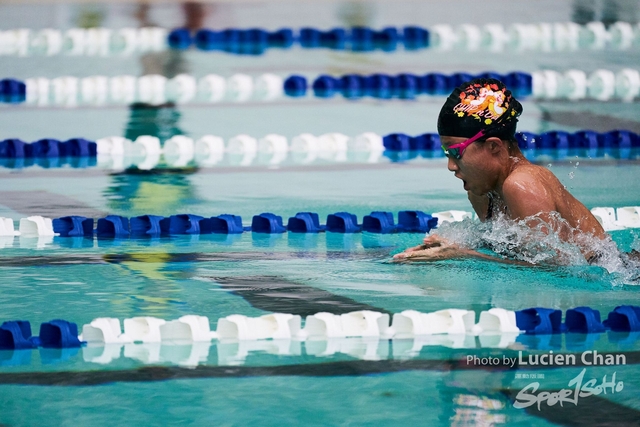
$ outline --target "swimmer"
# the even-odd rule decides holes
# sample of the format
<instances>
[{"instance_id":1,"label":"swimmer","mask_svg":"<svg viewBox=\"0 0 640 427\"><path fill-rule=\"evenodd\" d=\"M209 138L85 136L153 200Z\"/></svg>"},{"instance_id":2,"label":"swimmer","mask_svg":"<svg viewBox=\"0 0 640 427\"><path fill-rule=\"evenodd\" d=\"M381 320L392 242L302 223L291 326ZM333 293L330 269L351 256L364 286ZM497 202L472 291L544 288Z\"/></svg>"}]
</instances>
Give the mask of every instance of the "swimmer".
<instances>
[{"instance_id":1,"label":"swimmer","mask_svg":"<svg viewBox=\"0 0 640 427\"><path fill-rule=\"evenodd\" d=\"M555 232L564 241L577 242L590 240L581 238L580 234L592 236L598 239L607 239L608 235L594 216L583 204L570 194L560 182L548 169L531 163L524 157L515 138L516 125L523 108L501 81L493 79L476 79L457 87L448 98L441 110L438 119L438 131L444 152L448 160L448 169L462 182L472 206L482 222L501 216L514 221L522 221L531 228L541 229L545 233ZM452 258L474 257L510 263L527 264L519 261L498 258L459 246L435 234L425 238L423 244L406 250L394 256L394 260L428 261ZM477 99L480 94L490 90L500 94L495 97L495 105L487 105L483 111L470 110L464 101L470 98ZM601 254L590 248L588 243L577 244L588 263L596 262Z\"/></svg>"}]
</instances>

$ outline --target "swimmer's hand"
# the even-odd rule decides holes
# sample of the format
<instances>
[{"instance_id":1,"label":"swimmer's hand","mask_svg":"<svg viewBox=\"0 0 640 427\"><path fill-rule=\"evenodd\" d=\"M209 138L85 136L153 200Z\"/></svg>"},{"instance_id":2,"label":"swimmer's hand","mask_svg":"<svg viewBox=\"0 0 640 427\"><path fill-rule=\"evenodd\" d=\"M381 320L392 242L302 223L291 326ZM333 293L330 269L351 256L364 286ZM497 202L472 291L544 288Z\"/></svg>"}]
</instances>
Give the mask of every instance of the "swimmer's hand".
<instances>
[{"instance_id":1,"label":"swimmer's hand","mask_svg":"<svg viewBox=\"0 0 640 427\"><path fill-rule=\"evenodd\" d=\"M410 248L394 256L394 261L432 261L455 258L466 256L469 251L437 235L432 235L425 238L422 245Z\"/></svg>"}]
</instances>

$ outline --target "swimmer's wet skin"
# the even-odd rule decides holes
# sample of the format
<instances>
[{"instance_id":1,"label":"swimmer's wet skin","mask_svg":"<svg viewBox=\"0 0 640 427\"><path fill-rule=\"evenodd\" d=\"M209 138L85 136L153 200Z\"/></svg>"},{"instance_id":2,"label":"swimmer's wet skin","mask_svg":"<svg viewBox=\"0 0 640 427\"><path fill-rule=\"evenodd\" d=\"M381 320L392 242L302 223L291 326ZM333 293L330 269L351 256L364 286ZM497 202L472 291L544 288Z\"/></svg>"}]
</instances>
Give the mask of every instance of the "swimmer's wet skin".
<instances>
[{"instance_id":1,"label":"swimmer's wet skin","mask_svg":"<svg viewBox=\"0 0 640 427\"><path fill-rule=\"evenodd\" d=\"M588 262L597 262L600 255L587 244L581 244L581 235L589 235L603 240L609 238L600 224L587 208L569 193L555 176L547 169L530 163L521 152L515 139L516 125L523 108L502 82L494 79L475 79L461 85L453 91L441 109L438 120L438 132L441 137L442 147L448 159L448 168L463 184L473 208L481 221L487 221L501 215L513 221L523 221L531 228L541 229L546 233L556 233L563 241L576 243ZM488 256L471 249L463 248L437 235L426 237L423 244L409 249L395 256L396 260L422 261L471 256L505 262L513 261Z\"/></svg>"}]
</instances>

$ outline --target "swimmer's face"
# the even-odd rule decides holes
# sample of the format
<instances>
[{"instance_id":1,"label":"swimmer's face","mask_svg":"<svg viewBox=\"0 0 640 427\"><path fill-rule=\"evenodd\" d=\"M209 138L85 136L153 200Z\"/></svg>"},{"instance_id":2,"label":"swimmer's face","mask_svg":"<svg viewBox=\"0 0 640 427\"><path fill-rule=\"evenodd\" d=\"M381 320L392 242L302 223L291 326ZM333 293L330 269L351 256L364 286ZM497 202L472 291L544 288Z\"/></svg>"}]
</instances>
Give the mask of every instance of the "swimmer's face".
<instances>
[{"instance_id":1,"label":"swimmer's face","mask_svg":"<svg viewBox=\"0 0 640 427\"><path fill-rule=\"evenodd\" d=\"M466 148L463 155L459 160L449 156L448 163L448 169L453 172L455 177L463 181L463 188L478 196L486 194L494 188L496 182L497 170L498 166L495 161L489 150L488 145L484 142L477 141ZM440 139L444 148L463 142L468 138L441 136Z\"/></svg>"}]
</instances>

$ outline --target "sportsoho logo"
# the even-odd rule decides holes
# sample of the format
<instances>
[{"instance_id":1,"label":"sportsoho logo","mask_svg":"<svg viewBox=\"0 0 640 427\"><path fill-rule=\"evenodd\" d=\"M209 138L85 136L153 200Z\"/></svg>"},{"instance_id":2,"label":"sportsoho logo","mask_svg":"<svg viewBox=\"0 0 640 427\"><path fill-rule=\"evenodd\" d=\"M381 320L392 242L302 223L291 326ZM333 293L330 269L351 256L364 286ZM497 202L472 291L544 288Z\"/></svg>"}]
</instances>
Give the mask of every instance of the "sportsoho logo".
<instances>
[{"instance_id":1,"label":"sportsoho logo","mask_svg":"<svg viewBox=\"0 0 640 427\"><path fill-rule=\"evenodd\" d=\"M620 393L624 388L624 382L617 379L617 372L613 372L612 376L604 375L601 380L594 378L586 379L586 367L581 372L567 383L567 387L560 390L548 391L540 391L540 382L531 382L518 392L514 404L515 408L525 408L536 405L539 411L543 402L549 406L569 404L578 405L580 399L603 394L611 394ZM605 366L626 365L626 356L622 354L600 354L596 351L585 351L578 355L550 352L524 355L520 350L517 357L480 357L473 355L467 355L467 364L478 366L502 366L510 368L550 367L595 366ZM531 374L530 378L544 378L544 374ZM516 379L522 375L528 378L528 374L516 374Z\"/></svg>"}]
</instances>

